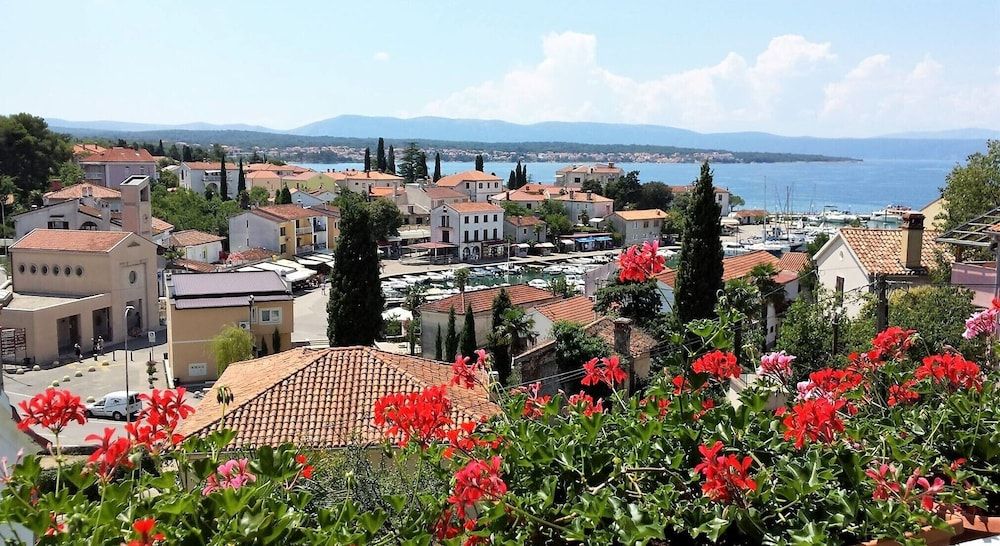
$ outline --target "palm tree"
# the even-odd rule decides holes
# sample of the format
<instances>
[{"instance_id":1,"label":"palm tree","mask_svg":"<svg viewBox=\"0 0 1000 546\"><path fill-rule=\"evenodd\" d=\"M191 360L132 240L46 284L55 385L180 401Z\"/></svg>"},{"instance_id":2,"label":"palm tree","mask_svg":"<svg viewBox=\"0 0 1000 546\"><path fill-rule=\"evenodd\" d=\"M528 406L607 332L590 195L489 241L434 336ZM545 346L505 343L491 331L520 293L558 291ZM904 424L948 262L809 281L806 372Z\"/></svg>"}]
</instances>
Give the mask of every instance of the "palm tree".
<instances>
[{"instance_id":1,"label":"palm tree","mask_svg":"<svg viewBox=\"0 0 1000 546\"><path fill-rule=\"evenodd\" d=\"M534 330L535 325L535 321L527 315L524 310L518 307L515 307L507 310L504 314L503 324L501 325L500 332L509 339L510 353L512 357L521 354L527 347L535 342L537 335Z\"/></svg>"},{"instance_id":2,"label":"palm tree","mask_svg":"<svg viewBox=\"0 0 1000 546\"><path fill-rule=\"evenodd\" d=\"M454 282L456 286L460 291L460 292L464 293L469 277L469 272L468 268L461 268L456 270L454 274Z\"/></svg>"}]
</instances>

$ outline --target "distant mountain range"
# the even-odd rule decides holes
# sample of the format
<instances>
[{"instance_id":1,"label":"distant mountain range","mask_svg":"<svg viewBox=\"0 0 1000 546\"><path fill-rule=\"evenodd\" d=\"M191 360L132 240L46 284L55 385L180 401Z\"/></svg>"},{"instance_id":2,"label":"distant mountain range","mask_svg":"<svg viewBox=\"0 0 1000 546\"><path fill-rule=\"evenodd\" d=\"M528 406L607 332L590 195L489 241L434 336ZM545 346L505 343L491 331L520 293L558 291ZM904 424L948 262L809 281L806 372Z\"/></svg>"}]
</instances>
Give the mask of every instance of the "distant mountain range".
<instances>
[{"instance_id":1,"label":"distant mountain range","mask_svg":"<svg viewBox=\"0 0 1000 546\"><path fill-rule=\"evenodd\" d=\"M203 123L166 125L104 121L81 122L50 118L48 123L56 128L102 131L138 131L145 132L167 130L216 131L247 131L313 137L375 138L380 136L397 140L427 140L501 143L510 142L564 142L586 144L650 145L746 152L808 154L869 159L932 159L961 160L971 153L985 149L987 138L1000 138L1000 131L975 128L933 132L909 132L870 138L823 138L803 136L784 136L761 132L703 133L666 126L579 122L545 122L525 125L495 120L455 119L435 117L403 118L342 115L285 131L250 125L218 125Z\"/></svg>"}]
</instances>

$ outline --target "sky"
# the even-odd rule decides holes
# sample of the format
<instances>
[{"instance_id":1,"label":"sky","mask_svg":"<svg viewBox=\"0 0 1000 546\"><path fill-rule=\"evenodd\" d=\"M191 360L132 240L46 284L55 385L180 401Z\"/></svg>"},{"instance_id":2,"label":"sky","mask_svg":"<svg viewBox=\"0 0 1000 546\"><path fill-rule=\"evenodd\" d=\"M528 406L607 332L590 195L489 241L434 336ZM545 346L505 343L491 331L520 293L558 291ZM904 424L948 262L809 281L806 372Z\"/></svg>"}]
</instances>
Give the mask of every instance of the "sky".
<instances>
[{"instance_id":1,"label":"sky","mask_svg":"<svg viewBox=\"0 0 1000 546\"><path fill-rule=\"evenodd\" d=\"M763 131L787 135L855 136L974 127L1000 129L1000 1L661 2L522 1L348 2L167 1L149 2L98 0L35 2L0 0L5 52L0 55L0 114L20 111L71 120L109 120L154 123L246 123L284 130L342 114L412 117L427 115L531 123L543 121L595 121L667 125L706 132Z\"/></svg>"}]
</instances>

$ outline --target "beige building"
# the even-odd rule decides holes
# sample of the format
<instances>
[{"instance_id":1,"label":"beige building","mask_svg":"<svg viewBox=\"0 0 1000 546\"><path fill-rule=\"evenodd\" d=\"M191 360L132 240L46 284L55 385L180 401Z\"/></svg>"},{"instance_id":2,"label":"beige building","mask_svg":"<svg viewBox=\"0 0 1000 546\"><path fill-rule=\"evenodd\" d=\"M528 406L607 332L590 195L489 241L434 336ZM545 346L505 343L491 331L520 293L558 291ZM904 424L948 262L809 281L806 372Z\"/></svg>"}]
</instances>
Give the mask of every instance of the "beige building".
<instances>
[{"instance_id":1,"label":"beige building","mask_svg":"<svg viewBox=\"0 0 1000 546\"><path fill-rule=\"evenodd\" d=\"M435 185L441 188L449 188L467 195L470 201L477 202L489 202L491 196L504 192L504 181L493 173L487 173L476 170L472 170L446 176L438 180Z\"/></svg>"},{"instance_id":2,"label":"beige building","mask_svg":"<svg viewBox=\"0 0 1000 546\"><path fill-rule=\"evenodd\" d=\"M586 181L597 181L604 185L611 181L616 181L624 175L624 171L610 162L606 164L582 165L572 165L556 170L555 181L557 185L579 185Z\"/></svg>"},{"instance_id":3,"label":"beige building","mask_svg":"<svg viewBox=\"0 0 1000 546\"><path fill-rule=\"evenodd\" d=\"M661 230L667 214L659 209L645 209L639 210L616 211L607 217L607 221L622 237L623 245L628 246L642 243L646 241L653 242L661 240Z\"/></svg>"},{"instance_id":4,"label":"beige building","mask_svg":"<svg viewBox=\"0 0 1000 546\"><path fill-rule=\"evenodd\" d=\"M339 224L340 214L338 209L325 206L309 208L294 204L281 204L255 208L230 218L229 247L230 251L240 251L252 248L261 248L269 250L282 257L289 258L314 251L334 248L339 234Z\"/></svg>"},{"instance_id":5,"label":"beige building","mask_svg":"<svg viewBox=\"0 0 1000 546\"><path fill-rule=\"evenodd\" d=\"M107 345L124 342L127 333L145 336L145 331L158 328L157 261L157 246L149 240L127 231L101 231L36 229L16 242L10 249L13 292L12 300L0 313L2 327L24 329L26 341L25 354L16 356L40 362L49 362L74 353L74 345L78 343L85 352L93 348L93 339L100 336ZM134 310L129 311L126 325L126 306Z\"/></svg>"},{"instance_id":6,"label":"beige building","mask_svg":"<svg viewBox=\"0 0 1000 546\"><path fill-rule=\"evenodd\" d=\"M212 338L228 325L236 325L252 332L257 353L266 354L291 348L291 333L294 328L293 300L290 285L275 271L253 272L202 273L172 274L166 282L168 291L167 314L167 336L169 360L175 380L181 383L217 380L219 376L215 361L209 349ZM279 340L275 348L275 331Z\"/></svg>"}]
</instances>

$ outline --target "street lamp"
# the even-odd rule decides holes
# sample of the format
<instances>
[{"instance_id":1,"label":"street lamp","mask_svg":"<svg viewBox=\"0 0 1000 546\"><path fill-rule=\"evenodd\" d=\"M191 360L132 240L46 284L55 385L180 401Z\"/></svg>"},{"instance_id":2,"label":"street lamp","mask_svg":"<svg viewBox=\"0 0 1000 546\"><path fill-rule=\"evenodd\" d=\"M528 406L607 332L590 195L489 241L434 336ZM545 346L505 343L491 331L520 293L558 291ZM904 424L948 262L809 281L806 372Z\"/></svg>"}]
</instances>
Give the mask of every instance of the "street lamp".
<instances>
[{"instance_id":1,"label":"street lamp","mask_svg":"<svg viewBox=\"0 0 1000 546\"><path fill-rule=\"evenodd\" d=\"M253 357L255 358L258 356L256 346L256 339L252 331L253 313L254 295L250 293L249 298L249 309L248 326L247 330L251 335L253 341L252 344Z\"/></svg>"},{"instance_id":2,"label":"street lamp","mask_svg":"<svg viewBox=\"0 0 1000 546\"><path fill-rule=\"evenodd\" d=\"M125 307L124 314L125 330L126 334L124 339L125 367L126 404L125 406L126 421L131 422L131 413L129 410L129 401L130 397L129 388L129 377L128 373L129 355L127 347L128 339L129 335L128 330L128 315L130 311L135 311L134 306L128 305Z\"/></svg>"}]
</instances>

